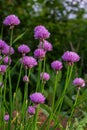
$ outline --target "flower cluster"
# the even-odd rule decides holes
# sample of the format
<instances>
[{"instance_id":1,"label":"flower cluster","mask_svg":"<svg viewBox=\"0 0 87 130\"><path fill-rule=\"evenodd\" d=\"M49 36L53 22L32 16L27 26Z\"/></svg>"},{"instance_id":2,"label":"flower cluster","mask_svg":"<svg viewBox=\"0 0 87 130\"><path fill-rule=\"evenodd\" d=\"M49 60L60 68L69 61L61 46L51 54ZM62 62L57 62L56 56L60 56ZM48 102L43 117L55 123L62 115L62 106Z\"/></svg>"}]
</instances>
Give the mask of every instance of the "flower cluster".
<instances>
[{"instance_id":1,"label":"flower cluster","mask_svg":"<svg viewBox=\"0 0 87 130\"><path fill-rule=\"evenodd\" d=\"M43 74L43 71L40 75L40 79L46 81L48 81L50 79L50 75L48 73L44 72Z\"/></svg>"},{"instance_id":2,"label":"flower cluster","mask_svg":"<svg viewBox=\"0 0 87 130\"><path fill-rule=\"evenodd\" d=\"M23 44L18 47L18 52L22 53L24 55L28 53L29 51L30 53L30 49L27 45Z\"/></svg>"},{"instance_id":3,"label":"flower cluster","mask_svg":"<svg viewBox=\"0 0 87 130\"><path fill-rule=\"evenodd\" d=\"M34 104L34 106L29 106L28 108L28 112L30 115L34 115L38 104L43 104L45 102L45 98L43 94L42 96L42 93L36 92L30 95L30 99Z\"/></svg>"},{"instance_id":4,"label":"flower cluster","mask_svg":"<svg viewBox=\"0 0 87 130\"><path fill-rule=\"evenodd\" d=\"M41 93L37 92L34 93L30 95L30 99L33 103L38 104L43 104L45 102L45 98Z\"/></svg>"},{"instance_id":5,"label":"flower cluster","mask_svg":"<svg viewBox=\"0 0 87 130\"><path fill-rule=\"evenodd\" d=\"M52 51L53 49L52 44L47 41L48 40L43 40L45 41L41 41L38 47L38 48L43 49L45 49L43 50L47 52L48 51Z\"/></svg>"},{"instance_id":6,"label":"flower cluster","mask_svg":"<svg viewBox=\"0 0 87 130\"><path fill-rule=\"evenodd\" d=\"M39 59L43 59L45 57L45 53L47 53L42 49L36 49L34 52L34 57Z\"/></svg>"},{"instance_id":7,"label":"flower cluster","mask_svg":"<svg viewBox=\"0 0 87 130\"><path fill-rule=\"evenodd\" d=\"M40 25L38 26L36 26L34 30L34 38L36 39L40 39L41 40L49 38L50 34L46 28L44 26Z\"/></svg>"},{"instance_id":8,"label":"flower cluster","mask_svg":"<svg viewBox=\"0 0 87 130\"><path fill-rule=\"evenodd\" d=\"M81 87L85 87L85 81L81 78L76 78L73 80L73 84L77 87L80 88Z\"/></svg>"},{"instance_id":9,"label":"flower cluster","mask_svg":"<svg viewBox=\"0 0 87 130\"><path fill-rule=\"evenodd\" d=\"M62 62L61 62L57 60L55 62L54 60L51 64L51 66L54 70L58 71L61 70L63 66L62 67Z\"/></svg>"},{"instance_id":10,"label":"flower cluster","mask_svg":"<svg viewBox=\"0 0 87 130\"><path fill-rule=\"evenodd\" d=\"M12 14L8 16L4 19L3 24L11 27L9 28L12 29L15 25L19 25L20 24L20 20L19 19L16 15Z\"/></svg>"},{"instance_id":11,"label":"flower cluster","mask_svg":"<svg viewBox=\"0 0 87 130\"><path fill-rule=\"evenodd\" d=\"M37 63L36 59L30 56L24 56L20 61L25 67L26 68L32 68L37 65Z\"/></svg>"},{"instance_id":12,"label":"flower cluster","mask_svg":"<svg viewBox=\"0 0 87 130\"><path fill-rule=\"evenodd\" d=\"M68 63L69 65L73 65L74 62L78 62L80 59L79 55L77 53L70 51L68 51L64 53L62 57L62 59Z\"/></svg>"}]
</instances>

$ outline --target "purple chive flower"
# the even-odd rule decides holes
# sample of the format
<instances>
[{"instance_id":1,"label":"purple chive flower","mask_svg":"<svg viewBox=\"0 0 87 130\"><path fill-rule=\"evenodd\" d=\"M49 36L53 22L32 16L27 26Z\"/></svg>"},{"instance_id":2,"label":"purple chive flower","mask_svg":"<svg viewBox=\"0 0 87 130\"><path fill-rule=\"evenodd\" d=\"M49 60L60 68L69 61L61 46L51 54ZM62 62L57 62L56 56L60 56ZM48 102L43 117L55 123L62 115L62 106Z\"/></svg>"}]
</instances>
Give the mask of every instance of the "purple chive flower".
<instances>
[{"instance_id":1,"label":"purple chive flower","mask_svg":"<svg viewBox=\"0 0 87 130\"><path fill-rule=\"evenodd\" d=\"M29 79L27 75L26 74L23 78L24 83L25 82L29 82Z\"/></svg>"},{"instance_id":2,"label":"purple chive flower","mask_svg":"<svg viewBox=\"0 0 87 130\"><path fill-rule=\"evenodd\" d=\"M21 54L26 54L31 51L30 50L30 49L27 45L23 44L18 47L18 52L23 53Z\"/></svg>"},{"instance_id":3,"label":"purple chive flower","mask_svg":"<svg viewBox=\"0 0 87 130\"><path fill-rule=\"evenodd\" d=\"M0 73L4 74L6 72L7 66L5 65L0 65Z\"/></svg>"},{"instance_id":4,"label":"purple chive flower","mask_svg":"<svg viewBox=\"0 0 87 130\"><path fill-rule=\"evenodd\" d=\"M5 64L11 64L12 61L10 57L7 56L3 59L4 63Z\"/></svg>"},{"instance_id":5,"label":"purple chive flower","mask_svg":"<svg viewBox=\"0 0 87 130\"><path fill-rule=\"evenodd\" d=\"M36 49L34 52L34 56L39 59L43 59L45 56L46 52L42 49Z\"/></svg>"},{"instance_id":6,"label":"purple chive flower","mask_svg":"<svg viewBox=\"0 0 87 130\"><path fill-rule=\"evenodd\" d=\"M8 46L10 45L5 45L4 49L2 50L2 54L6 55L10 55L9 54L11 55L14 54L14 50L13 47Z\"/></svg>"},{"instance_id":7,"label":"purple chive flower","mask_svg":"<svg viewBox=\"0 0 87 130\"><path fill-rule=\"evenodd\" d=\"M24 66L28 68L32 68L37 65L37 63L36 59L30 56L24 56L22 60L21 58L21 64L22 62Z\"/></svg>"},{"instance_id":8,"label":"purple chive flower","mask_svg":"<svg viewBox=\"0 0 87 130\"><path fill-rule=\"evenodd\" d=\"M42 41L44 42L41 41L38 47L38 48L43 49L46 51L52 51L53 48L51 43L50 43L46 40Z\"/></svg>"},{"instance_id":9,"label":"purple chive flower","mask_svg":"<svg viewBox=\"0 0 87 130\"><path fill-rule=\"evenodd\" d=\"M45 102L45 98L44 95L40 94L42 93L36 92L30 95L30 99L33 103L38 104L43 104Z\"/></svg>"},{"instance_id":10,"label":"purple chive flower","mask_svg":"<svg viewBox=\"0 0 87 130\"><path fill-rule=\"evenodd\" d=\"M58 71L61 70L63 66L62 67L62 62L61 62L57 60L55 62L54 60L51 64L51 66L54 70Z\"/></svg>"},{"instance_id":11,"label":"purple chive flower","mask_svg":"<svg viewBox=\"0 0 87 130\"><path fill-rule=\"evenodd\" d=\"M36 39L40 39L41 40L49 38L50 34L46 28L44 26L40 25L38 26L36 26L34 30L34 38Z\"/></svg>"},{"instance_id":12,"label":"purple chive flower","mask_svg":"<svg viewBox=\"0 0 87 130\"><path fill-rule=\"evenodd\" d=\"M28 112L30 115L34 115L35 113L35 107L31 106L28 107Z\"/></svg>"},{"instance_id":13,"label":"purple chive flower","mask_svg":"<svg viewBox=\"0 0 87 130\"><path fill-rule=\"evenodd\" d=\"M63 60L69 63L69 65L71 65L75 62L78 62L80 59L79 55L77 53L70 51L68 51L64 53L62 57Z\"/></svg>"},{"instance_id":14,"label":"purple chive flower","mask_svg":"<svg viewBox=\"0 0 87 130\"><path fill-rule=\"evenodd\" d=\"M8 16L4 19L3 24L11 27L9 28L12 29L15 25L19 25L20 24L20 20L19 19L16 15L12 14Z\"/></svg>"},{"instance_id":15,"label":"purple chive flower","mask_svg":"<svg viewBox=\"0 0 87 130\"><path fill-rule=\"evenodd\" d=\"M0 52L3 50L6 44L6 42L2 40L0 40Z\"/></svg>"},{"instance_id":16,"label":"purple chive flower","mask_svg":"<svg viewBox=\"0 0 87 130\"><path fill-rule=\"evenodd\" d=\"M44 72L43 74L43 71L40 75L40 79L46 81L48 81L50 79L50 75L48 73Z\"/></svg>"},{"instance_id":17,"label":"purple chive flower","mask_svg":"<svg viewBox=\"0 0 87 130\"><path fill-rule=\"evenodd\" d=\"M4 120L7 121L9 120L9 115L7 113L4 117Z\"/></svg>"},{"instance_id":18,"label":"purple chive flower","mask_svg":"<svg viewBox=\"0 0 87 130\"><path fill-rule=\"evenodd\" d=\"M73 84L78 87L85 87L85 81L81 78L76 78L73 80Z\"/></svg>"}]
</instances>

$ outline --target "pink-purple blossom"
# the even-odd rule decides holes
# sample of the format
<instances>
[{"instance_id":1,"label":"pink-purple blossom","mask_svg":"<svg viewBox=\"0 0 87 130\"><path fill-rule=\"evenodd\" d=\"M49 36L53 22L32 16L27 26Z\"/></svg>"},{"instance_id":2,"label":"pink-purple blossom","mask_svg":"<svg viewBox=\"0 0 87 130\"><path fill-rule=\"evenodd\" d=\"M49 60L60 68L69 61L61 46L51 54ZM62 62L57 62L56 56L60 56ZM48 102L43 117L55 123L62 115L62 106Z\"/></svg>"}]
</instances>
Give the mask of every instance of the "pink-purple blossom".
<instances>
[{"instance_id":1,"label":"pink-purple blossom","mask_svg":"<svg viewBox=\"0 0 87 130\"><path fill-rule=\"evenodd\" d=\"M26 54L31 51L30 50L30 49L27 45L23 44L18 47L18 52L23 53L21 54Z\"/></svg>"},{"instance_id":2,"label":"pink-purple blossom","mask_svg":"<svg viewBox=\"0 0 87 130\"><path fill-rule=\"evenodd\" d=\"M3 51L2 49L2 54L6 55L10 55L14 54L14 50L12 46L11 48L10 46L6 44L4 47Z\"/></svg>"},{"instance_id":3,"label":"pink-purple blossom","mask_svg":"<svg viewBox=\"0 0 87 130\"><path fill-rule=\"evenodd\" d=\"M85 81L81 78L76 78L73 80L73 84L78 87L85 87Z\"/></svg>"},{"instance_id":4,"label":"pink-purple blossom","mask_svg":"<svg viewBox=\"0 0 87 130\"><path fill-rule=\"evenodd\" d=\"M7 114L4 116L4 120L7 121L9 120L9 114Z\"/></svg>"},{"instance_id":5,"label":"pink-purple blossom","mask_svg":"<svg viewBox=\"0 0 87 130\"><path fill-rule=\"evenodd\" d=\"M50 34L49 32L44 26L40 25L38 26L36 26L34 30L34 38L36 39L40 39L41 40L49 38Z\"/></svg>"},{"instance_id":6,"label":"pink-purple blossom","mask_svg":"<svg viewBox=\"0 0 87 130\"><path fill-rule=\"evenodd\" d=\"M12 61L10 57L8 56L6 56L6 58L5 56L3 60L4 64L11 64Z\"/></svg>"},{"instance_id":7,"label":"pink-purple blossom","mask_svg":"<svg viewBox=\"0 0 87 130\"><path fill-rule=\"evenodd\" d=\"M3 50L6 44L6 42L2 40L0 40L0 52Z\"/></svg>"},{"instance_id":8,"label":"pink-purple blossom","mask_svg":"<svg viewBox=\"0 0 87 130\"><path fill-rule=\"evenodd\" d=\"M38 47L38 48L43 49L46 51L52 51L53 49L52 44L50 43L46 40L42 41L41 41Z\"/></svg>"},{"instance_id":9,"label":"pink-purple blossom","mask_svg":"<svg viewBox=\"0 0 87 130\"><path fill-rule=\"evenodd\" d=\"M48 81L50 79L50 75L46 72L43 73L43 71L40 75L40 79L46 81Z\"/></svg>"},{"instance_id":10,"label":"pink-purple blossom","mask_svg":"<svg viewBox=\"0 0 87 130\"><path fill-rule=\"evenodd\" d=\"M36 92L30 95L30 99L33 103L38 104L43 104L45 102L45 98L43 94L42 96L42 93Z\"/></svg>"},{"instance_id":11,"label":"pink-purple blossom","mask_svg":"<svg viewBox=\"0 0 87 130\"><path fill-rule=\"evenodd\" d=\"M37 63L36 59L30 56L25 56L20 60L21 64L22 62L23 64L26 68L32 68L37 65Z\"/></svg>"},{"instance_id":12,"label":"pink-purple blossom","mask_svg":"<svg viewBox=\"0 0 87 130\"><path fill-rule=\"evenodd\" d=\"M36 49L34 52L34 57L39 59L43 59L45 56L46 52L42 49Z\"/></svg>"},{"instance_id":13,"label":"pink-purple blossom","mask_svg":"<svg viewBox=\"0 0 87 130\"><path fill-rule=\"evenodd\" d=\"M27 75L26 74L23 78L23 82L29 82L29 79Z\"/></svg>"},{"instance_id":14,"label":"pink-purple blossom","mask_svg":"<svg viewBox=\"0 0 87 130\"><path fill-rule=\"evenodd\" d=\"M19 25L20 24L20 20L19 19L16 15L12 14L10 15L9 15L4 19L3 24L9 26L10 26L10 28L14 27L15 25Z\"/></svg>"},{"instance_id":15,"label":"pink-purple blossom","mask_svg":"<svg viewBox=\"0 0 87 130\"><path fill-rule=\"evenodd\" d=\"M0 65L0 73L3 74L6 72L7 66L5 65Z\"/></svg>"},{"instance_id":16,"label":"pink-purple blossom","mask_svg":"<svg viewBox=\"0 0 87 130\"><path fill-rule=\"evenodd\" d=\"M71 65L75 62L78 62L80 60L80 56L75 52L69 51L67 51L63 54L62 59L67 62Z\"/></svg>"},{"instance_id":17,"label":"pink-purple blossom","mask_svg":"<svg viewBox=\"0 0 87 130\"><path fill-rule=\"evenodd\" d=\"M51 64L51 66L54 70L58 71L61 70L63 66L62 67L62 62L61 62L57 60L55 62L54 60Z\"/></svg>"},{"instance_id":18,"label":"pink-purple blossom","mask_svg":"<svg viewBox=\"0 0 87 130\"><path fill-rule=\"evenodd\" d=\"M34 115L35 113L35 107L33 106L29 106L28 108L28 112L30 115Z\"/></svg>"}]
</instances>

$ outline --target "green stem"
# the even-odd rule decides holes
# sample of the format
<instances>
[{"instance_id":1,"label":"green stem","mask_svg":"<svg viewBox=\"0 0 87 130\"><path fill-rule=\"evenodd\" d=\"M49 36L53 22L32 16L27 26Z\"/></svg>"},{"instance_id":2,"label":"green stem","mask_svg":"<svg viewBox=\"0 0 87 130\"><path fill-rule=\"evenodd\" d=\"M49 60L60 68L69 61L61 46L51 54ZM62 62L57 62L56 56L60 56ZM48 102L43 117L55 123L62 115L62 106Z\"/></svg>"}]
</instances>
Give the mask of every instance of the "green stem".
<instances>
[{"instance_id":1,"label":"green stem","mask_svg":"<svg viewBox=\"0 0 87 130\"><path fill-rule=\"evenodd\" d=\"M44 88L45 84L43 82L41 85L41 93L44 93Z\"/></svg>"},{"instance_id":2,"label":"green stem","mask_svg":"<svg viewBox=\"0 0 87 130\"><path fill-rule=\"evenodd\" d=\"M17 92L20 81L21 76L22 72L22 65L21 63L19 75L16 88L16 92Z\"/></svg>"},{"instance_id":3,"label":"green stem","mask_svg":"<svg viewBox=\"0 0 87 130\"><path fill-rule=\"evenodd\" d=\"M39 91L40 86L39 88L40 84L40 76L42 64L42 62L43 61L39 60L38 73L37 83L36 87L36 91Z\"/></svg>"},{"instance_id":4,"label":"green stem","mask_svg":"<svg viewBox=\"0 0 87 130\"><path fill-rule=\"evenodd\" d=\"M56 113L57 109L58 109L57 115L59 115L59 113L60 113L63 102L66 92L67 88L71 78L73 67L74 66L68 66L66 79L65 84L64 90L61 96L61 98L60 98L58 103L55 109L54 113ZM56 126L59 122L59 120L58 120L55 125ZM59 110L58 108L59 106ZM71 68L70 69L70 67L71 67Z\"/></svg>"},{"instance_id":5,"label":"green stem","mask_svg":"<svg viewBox=\"0 0 87 130\"><path fill-rule=\"evenodd\" d=\"M33 118L33 123L32 130L36 130L37 126L38 114L39 108L39 104L37 108L36 107L36 112Z\"/></svg>"},{"instance_id":6,"label":"green stem","mask_svg":"<svg viewBox=\"0 0 87 130\"><path fill-rule=\"evenodd\" d=\"M8 72L9 84L10 90L9 91L9 95L10 103L9 112L10 118L8 124L8 130L12 129L11 128L11 124L12 114L12 90L11 77L10 68ZM10 52L12 44L13 33L13 29L11 29L11 33L10 42L9 55L9 61L8 65L10 65Z\"/></svg>"},{"instance_id":7,"label":"green stem","mask_svg":"<svg viewBox=\"0 0 87 130\"><path fill-rule=\"evenodd\" d=\"M16 67L19 62L19 58L18 60L15 64L10 71L12 72Z\"/></svg>"},{"instance_id":8,"label":"green stem","mask_svg":"<svg viewBox=\"0 0 87 130\"><path fill-rule=\"evenodd\" d=\"M12 42L13 36L13 29L11 29L11 33L10 44L10 48L12 46Z\"/></svg>"},{"instance_id":9,"label":"green stem","mask_svg":"<svg viewBox=\"0 0 87 130\"><path fill-rule=\"evenodd\" d=\"M73 67L74 66L71 66L70 71L70 73L68 79L66 81L63 93L61 97L60 104L59 108L58 113L59 114L63 103L64 97L66 93L67 88L71 78Z\"/></svg>"},{"instance_id":10,"label":"green stem","mask_svg":"<svg viewBox=\"0 0 87 130\"><path fill-rule=\"evenodd\" d=\"M44 92L44 80L42 75L42 77L41 88L41 92ZM42 72L44 75L45 70L46 58L47 57L44 57L43 68L43 72Z\"/></svg>"},{"instance_id":11,"label":"green stem","mask_svg":"<svg viewBox=\"0 0 87 130\"><path fill-rule=\"evenodd\" d=\"M9 93L10 105L9 110L10 108L9 113L10 117L8 125L8 130L12 129L11 128L11 124L12 114L12 87L11 80L10 69L9 71L9 75L8 73L9 79L9 84L10 88Z\"/></svg>"},{"instance_id":12,"label":"green stem","mask_svg":"<svg viewBox=\"0 0 87 130\"><path fill-rule=\"evenodd\" d=\"M54 107L56 94L57 85L58 73L59 72L56 72L55 83L54 87L53 96L52 107L52 111L51 111L48 123L47 130L49 130L51 119L52 121L54 111Z\"/></svg>"},{"instance_id":13,"label":"green stem","mask_svg":"<svg viewBox=\"0 0 87 130\"><path fill-rule=\"evenodd\" d=\"M24 95L24 99L22 109L22 124L24 124L24 130L26 129L26 119L27 117L26 112L28 99L28 82L26 82L25 85ZM29 79L30 75L31 69L29 69L28 76ZM25 73L26 73L27 76L27 68Z\"/></svg>"},{"instance_id":14,"label":"green stem","mask_svg":"<svg viewBox=\"0 0 87 130\"><path fill-rule=\"evenodd\" d=\"M72 109L69 119L69 123L73 115L77 102L80 90L81 89L78 89L75 102L72 108Z\"/></svg>"}]
</instances>

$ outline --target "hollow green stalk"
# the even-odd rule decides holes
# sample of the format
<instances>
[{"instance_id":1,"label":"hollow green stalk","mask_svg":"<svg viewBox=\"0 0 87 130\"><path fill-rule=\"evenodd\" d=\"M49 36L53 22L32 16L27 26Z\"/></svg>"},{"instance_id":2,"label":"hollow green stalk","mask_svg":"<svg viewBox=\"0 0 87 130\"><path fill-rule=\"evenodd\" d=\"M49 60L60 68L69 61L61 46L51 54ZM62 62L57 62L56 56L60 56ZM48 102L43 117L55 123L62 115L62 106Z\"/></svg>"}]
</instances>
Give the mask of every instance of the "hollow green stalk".
<instances>
[{"instance_id":1,"label":"hollow green stalk","mask_svg":"<svg viewBox=\"0 0 87 130\"><path fill-rule=\"evenodd\" d=\"M3 108L3 104L4 106L3 101L3 95L2 97L3 86L0 86L0 107L1 119L1 123L0 121L2 127L3 125L3 115L4 117ZM3 76L4 75L0 74L0 82L3 83Z\"/></svg>"},{"instance_id":2,"label":"hollow green stalk","mask_svg":"<svg viewBox=\"0 0 87 130\"><path fill-rule=\"evenodd\" d=\"M40 106L39 104L36 109L36 112L33 118L32 130L37 130L37 123L38 117L38 113Z\"/></svg>"},{"instance_id":3,"label":"hollow green stalk","mask_svg":"<svg viewBox=\"0 0 87 130\"><path fill-rule=\"evenodd\" d=\"M44 91L44 80L42 75L41 89L42 94ZM43 66L43 73L42 71L43 75L45 71L46 60L46 56L44 57Z\"/></svg>"},{"instance_id":4,"label":"hollow green stalk","mask_svg":"<svg viewBox=\"0 0 87 130\"><path fill-rule=\"evenodd\" d=\"M12 89L11 78L10 67L8 67L9 68L9 72L7 68L9 83L9 88L10 86L9 91L9 97L10 101L9 112L10 118L8 124L8 130L12 129L11 128L11 124L12 114ZM10 52L12 44L13 34L13 29L11 29L10 43L9 54L9 59L8 63L9 61L8 66L10 65Z\"/></svg>"},{"instance_id":5,"label":"hollow green stalk","mask_svg":"<svg viewBox=\"0 0 87 130\"><path fill-rule=\"evenodd\" d=\"M43 61L39 60L38 72L38 76L36 88L36 91L39 91L40 87L39 88L40 84L40 75L42 66L42 62Z\"/></svg>"},{"instance_id":6,"label":"hollow green stalk","mask_svg":"<svg viewBox=\"0 0 87 130\"><path fill-rule=\"evenodd\" d=\"M21 77L22 71L22 69L23 65L21 63L20 70L17 83L16 89L16 93L17 92L19 85Z\"/></svg>"},{"instance_id":7,"label":"hollow green stalk","mask_svg":"<svg viewBox=\"0 0 87 130\"><path fill-rule=\"evenodd\" d=\"M28 100L28 82L26 82L25 85L24 95L24 99L22 109L22 124L24 124L25 126L24 125L24 130L26 130L26 123L25 124L27 116L26 113L27 106ZM29 69L28 76L29 79L30 75L31 69ZM25 74L27 75L27 70L26 68Z\"/></svg>"},{"instance_id":8,"label":"hollow green stalk","mask_svg":"<svg viewBox=\"0 0 87 130\"><path fill-rule=\"evenodd\" d=\"M64 97L66 93L67 88L69 84L71 78L73 67L74 66L71 66L69 76L66 81L63 93L62 94L60 101L60 107L59 105L58 115L60 113L61 109L63 103Z\"/></svg>"},{"instance_id":9,"label":"hollow green stalk","mask_svg":"<svg viewBox=\"0 0 87 130\"><path fill-rule=\"evenodd\" d=\"M8 124L8 130L11 130L11 125L12 113L12 89L11 78L10 69L9 72L8 77L9 75L8 79L9 77L9 88L10 86L9 93L9 97L10 101L9 112L10 118Z\"/></svg>"},{"instance_id":10,"label":"hollow green stalk","mask_svg":"<svg viewBox=\"0 0 87 130\"><path fill-rule=\"evenodd\" d=\"M48 123L47 130L49 130L50 124L51 121L53 117L54 109L55 99L56 95L57 83L58 79L57 81L58 77L58 72L56 72L55 82L54 87L53 95L52 108L49 119Z\"/></svg>"},{"instance_id":11,"label":"hollow green stalk","mask_svg":"<svg viewBox=\"0 0 87 130\"><path fill-rule=\"evenodd\" d=\"M69 66L68 65L66 78L64 90L59 100L58 102L57 100L58 103L55 108L54 113L56 113L57 109L58 109L57 115L59 115L59 113L60 113L63 102L66 92L68 86L71 78L73 67L74 66ZM59 119L55 124L55 126L59 123ZM58 108L59 107L59 110Z\"/></svg>"},{"instance_id":12,"label":"hollow green stalk","mask_svg":"<svg viewBox=\"0 0 87 130\"><path fill-rule=\"evenodd\" d=\"M70 116L68 122L68 126L70 126L71 121L75 108L77 104L78 99L80 91L80 89L79 87L77 93L76 97L75 102L72 108Z\"/></svg>"}]
</instances>

